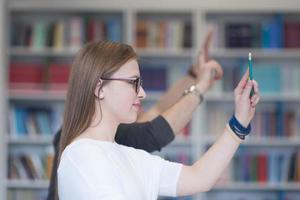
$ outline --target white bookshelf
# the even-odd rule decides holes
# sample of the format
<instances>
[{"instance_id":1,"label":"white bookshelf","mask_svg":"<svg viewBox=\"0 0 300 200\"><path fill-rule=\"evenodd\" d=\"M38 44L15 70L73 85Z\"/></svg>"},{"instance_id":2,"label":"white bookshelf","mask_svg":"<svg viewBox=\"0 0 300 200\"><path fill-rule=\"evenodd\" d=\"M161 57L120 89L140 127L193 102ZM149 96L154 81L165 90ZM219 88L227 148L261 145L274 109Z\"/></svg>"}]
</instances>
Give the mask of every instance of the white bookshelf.
<instances>
[{"instance_id":1,"label":"white bookshelf","mask_svg":"<svg viewBox=\"0 0 300 200\"><path fill-rule=\"evenodd\" d=\"M0 94L2 97L0 100L0 112L4 114L0 116L0 150L1 154L0 159L0 179L2 180L6 180L6 170L7 166L6 162L7 148L5 141L5 133L7 132L7 128L6 126L7 122L7 118L6 118L4 113L8 112L7 111L7 102L5 97L7 96L6 81L6 76L4 76L6 73L7 55L5 49L7 45L6 40L7 34L6 36L6 31L1 31L0 36L0 74L2 75L0 79ZM6 4L6 0L0 0L0 26L2 30L7 30L2 28L7 26L6 18L7 18ZM6 194L5 181L1 181L0 186L0 199L4 199L6 198Z\"/></svg>"},{"instance_id":2,"label":"white bookshelf","mask_svg":"<svg viewBox=\"0 0 300 200\"><path fill-rule=\"evenodd\" d=\"M300 186L300 184L294 183L282 183L266 184L248 183L235 183L225 186L216 186L212 189L214 190L218 190L235 191L258 191L274 191L281 190L294 191L298 191Z\"/></svg>"},{"instance_id":3,"label":"white bookshelf","mask_svg":"<svg viewBox=\"0 0 300 200\"><path fill-rule=\"evenodd\" d=\"M300 146L300 139L298 138L270 138L264 137L266 138L247 138L247 140L242 144L240 145L247 147L276 147L296 147ZM217 138L215 137L207 137L205 141L205 143L209 145L213 144L214 140L215 142Z\"/></svg>"},{"instance_id":4,"label":"white bookshelf","mask_svg":"<svg viewBox=\"0 0 300 200\"><path fill-rule=\"evenodd\" d=\"M49 181L43 180L30 181L22 180L10 180L8 181L7 182L7 188L12 189L31 189L35 190L40 189L47 189L49 184Z\"/></svg>"},{"instance_id":5,"label":"white bookshelf","mask_svg":"<svg viewBox=\"0 0 300 200\"><path fill-rule=\"evenodd\" d=\"M9 0L6 8L4 0L0 0L2 12L0 18L0 27L4 27L3 30L7 30L6 19L12 17L11 13L24 13L33 11L40 13L44 11L48 13L53 12L63 14L77 13L81 14L90 13L111 13L121 15L123 27L123 41L135 45L135 33L136 23L139 17L155 15L169 18L188 17L191 22L193 30L193 45L191 49L179 49L173 50L152 48L136 49L140 57L152 59L160 61L173 60L169 65L168 72L173 76L172 80L182 73L179 66L172 66L179 60L182 65L188 63L187 60L195 59L206 29L206 14L213 15L234 14L243 12L250 15L254 13L269 13L278 12L285 13L294 12L300 14L300 4L295 0L278 1L275 3L271 0L254 0L250 3L237 0L220 1L216 0L205 1L189 0L185 1L177 0L166 0L158 2L143 0L129 0L125 1L111 0L91 0L87 1L71 0L55 0L51 1L43 0L39 1L31 0ZM216 139L208 136L205 121L209 104L233 104L233 93L220 93L205 95L205 103L201 105L194 115L191 125L191 136L188 140L180 138L171 143L170 147L163 151L163 155L169 151L180 152L182 148L189 153L194 161L206 147ZM6 180L6 157L10 146L32 145L37 146L50 146L52 141L48 138L20 139L6 138L7 132L7 119L4 114L0 122L0 153L0 179L5 181L0 187L0 199L5 199L7 190L14 189L47 189L48 181L28 181ZM25 92L21 90L7 90L7 84L5 68L0 68L1 77L0 92L5 98L0 98L0 113L6 113L7 104L12 101L25 102L41 102L45 103L64 102L66 95L65 91L53 91L33 90ZM300 49L288 50L284 49L274 50L254 48L232 49L222 47L211 50L211 56L217 60L245 58L251 51L256 59L268 59L283 60L300 58ZM50 49L35 50L26 48L14 48L5 43L9 37L0 32L0 65L8 66L6 62L10 57L39 58L72 58L76 52L67 48L57 51ZM300 185L291 183L268 184L262 185L258 183L229 183L224 186L217 185L212 191L250 191L254 192L286 190L300 192ZM262 147L267 148L300 147L300 139L280 139L272 139L248 140L242 145L251 148ZM293 104L300 104L300 94L264 94L261 99L261 103L283 102ZM161 97L162 92L147 92L148 101L155 101ZM203 194L196 195L193 199L209 200L204 192Z\"/></svg>"},{"instance_id":6,"label":"white bookshelf","mask_svg":"<svg viewBox=\"0 0 300 200\"><path fill-rule=\"evenodd\" d=\"M272 102L276 101L289 102L300 102L300 94L296 94L295 93L291 94L262 94L261 97L260 102ZM233 93L227 93L223 92L225 93L212 94L208 94L206 97L206 101L211 102L233 102L234 100Z\"/></svg>"},{"instance_id":7,"label":"white bookshelf","mask_svg":"<svg viewBox=\"0 0 300 200\"><path fill-rule=\"evenodd\" d=\"M13 47L12 49L11 47L9 52L11 56L26 56L33 57L31 56L49 57L74 57L76 52L75 50L67 49L56 50L50 49L44 49L40 50L36 49L31 49L19 47Z\"/></svg>"},{"instance_id":8,"label":"white bookshelf","mask_svg":"<svg viewBox=\"0 0 300 200\"><path fill-rule=\"evenodd\" d=\"M10 145L44 145L42 146L48 145L52 145L53 139L53 137L43 137L27 138L29 137L23 138L14 138L8 137L7 140L7 144Z\"/></svg>"},{"instance_id":9,"label":"white bookshelf","mask_svg":"<svg viewBox=\"0 0 300 200\"><path fill-rule=\"evenodd\" d=\"M300 49L288 49L284 50L280 49L255 49L251 48L247 49L234 49L230 48L232 49L222 49L212 50L211 55L213 56L211 57L222 58L243 58L250 52L256 57L254 58L279 59L285 59L294 58L298 56L300 56Z\"/></svg>"}]
</instances>

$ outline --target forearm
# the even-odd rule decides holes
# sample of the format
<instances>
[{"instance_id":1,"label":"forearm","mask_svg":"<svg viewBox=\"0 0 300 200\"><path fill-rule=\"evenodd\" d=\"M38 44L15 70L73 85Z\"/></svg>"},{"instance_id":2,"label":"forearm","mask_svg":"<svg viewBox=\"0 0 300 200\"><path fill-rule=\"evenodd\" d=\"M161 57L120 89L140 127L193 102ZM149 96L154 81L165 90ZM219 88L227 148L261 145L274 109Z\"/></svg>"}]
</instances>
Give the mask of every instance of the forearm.
<instances>
[{"instance_id":1,"label":"forearm","mask_svg":"<svg viewBox=\"0 0 300 200\"><path fill-rule=\"evenodd\" d=\"M184 76L184 77L179 80L173 85L168 90L159 100L153 107L146 112L140 115L138 119L138 122L150 121L156 117L161 114L177 102L182 95L183 91L193 84L195 84L195 79L187 75Z\"/></svg>"},{"instance_id":2,"label":"forearm","mask_svg":"<svg viewBox=\"0 0 300 200\"><path fill-rule=\"evenodd\" d=\"M184 166L181 174L179 183L178 188L178 195L182 195L193 194L199 192L204 192L210 190L216 182L221 175L224 170L228 165L237 149L241 141L232 131L226 128L220 137L214 144L194 165L190 166Z\"/></svg>"},{"instance_id":3,"label":"forearm","mask_svg":"<svg viewBox=\"0 0 300 200\"><path fill-rule=\"evenodd\" d=\"M176 136L182 130L191 119L196 108L198 107L199 103L199 97L195 95L190 93L190 94L184 96L183 97L181 93L181 99L169 109L162 113L162 115L166 120L168 122L174 133Z\"/></svg>"}]
</instances>

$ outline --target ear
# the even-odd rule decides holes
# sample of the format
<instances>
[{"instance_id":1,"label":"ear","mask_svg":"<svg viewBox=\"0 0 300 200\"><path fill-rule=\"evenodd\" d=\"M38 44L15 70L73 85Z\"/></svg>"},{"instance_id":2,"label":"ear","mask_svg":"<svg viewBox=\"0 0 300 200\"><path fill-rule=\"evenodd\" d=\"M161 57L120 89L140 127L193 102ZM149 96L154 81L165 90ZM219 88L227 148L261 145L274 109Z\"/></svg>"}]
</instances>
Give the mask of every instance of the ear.
<instances>
[{"instance_id":1,"label":"ear","mask_svg":"<svg viewBox=\"0 0 300 200\"><path fill-rule=\"evenodd\" d=\"M95 97L100 99L100 100L104 99L104 91L102 87L103 81L101 80L97 83L94 93Z\"/></svg>"}]
</instances>

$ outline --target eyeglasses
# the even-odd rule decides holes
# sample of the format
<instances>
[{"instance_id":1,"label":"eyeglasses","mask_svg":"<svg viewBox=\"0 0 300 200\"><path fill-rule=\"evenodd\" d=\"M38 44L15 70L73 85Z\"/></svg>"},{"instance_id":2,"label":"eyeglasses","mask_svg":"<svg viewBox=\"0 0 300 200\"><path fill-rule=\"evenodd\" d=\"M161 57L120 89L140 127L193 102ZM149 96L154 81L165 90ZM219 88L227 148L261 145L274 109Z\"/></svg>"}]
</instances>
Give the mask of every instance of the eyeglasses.
<instances>
[{"instance_id":1,"label":"eyeglasses","mask_svg":"<svg viewBox=\"0 0 300 200\"><path fill-rule=\"evenodd\" d=\"M102 80L107 80L111 81L112 80L123 81L133 85L135 88L136 93L138 94L142 85L142 79L140 77L132 78L109 78L101 77Z\"/></svg>"}]
</instances>

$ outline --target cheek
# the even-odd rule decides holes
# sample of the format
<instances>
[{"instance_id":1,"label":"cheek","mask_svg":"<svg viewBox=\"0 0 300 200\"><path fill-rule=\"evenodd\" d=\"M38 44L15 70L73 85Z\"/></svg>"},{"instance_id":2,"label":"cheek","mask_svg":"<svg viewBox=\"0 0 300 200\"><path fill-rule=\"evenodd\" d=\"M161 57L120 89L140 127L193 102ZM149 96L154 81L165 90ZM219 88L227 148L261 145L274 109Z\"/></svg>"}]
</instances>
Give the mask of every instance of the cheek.
<instances>
[{"instance_id":1,"label":"cheek","mask_svg":"<svg viewBox=\"0 0 300 200\"><path fill-rule=\"evenodd\" d=\"M121 112L125 114L125 113L129 112L132 108L136 98L136 95L129 90L124 90L122 91L118 91L118 93L113 93L113 97L112 95L109 101L110 101L111 105L115 105L114 106L117 112Z\"/></svg>"}]
</instances>

